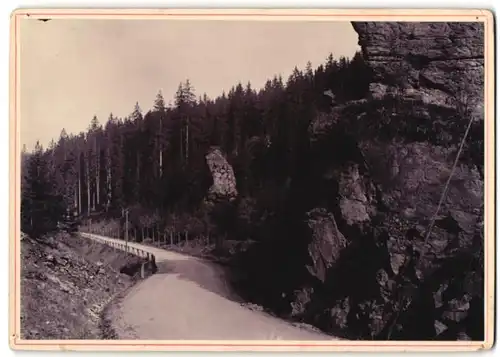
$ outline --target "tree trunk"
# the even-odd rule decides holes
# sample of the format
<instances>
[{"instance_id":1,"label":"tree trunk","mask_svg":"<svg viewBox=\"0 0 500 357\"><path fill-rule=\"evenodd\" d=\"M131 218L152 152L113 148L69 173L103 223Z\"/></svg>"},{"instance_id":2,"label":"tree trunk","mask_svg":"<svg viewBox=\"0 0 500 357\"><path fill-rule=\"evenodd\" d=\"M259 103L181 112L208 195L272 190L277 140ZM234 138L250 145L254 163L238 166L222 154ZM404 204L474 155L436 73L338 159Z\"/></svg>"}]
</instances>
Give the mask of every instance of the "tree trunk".
<instances>
[{"instance_id":1,"label":"tree trunk","mask_svg":"<svg viewBox=\"0 0 500 357\"><path fill-rule=\"evenodd\" d=\"M101 155L100 150L97 151L96 162L97 160L96 165L96 192L97 190L96 196L97 194L96 201L96 205L99 206L100 202L100 172L101 168L100 164L101 160Z\"/></svg>"},{"instance_id":2,"label":"tree trunk","mask_svg":"<svg viewBox=\"0 0 500 357\"><path fill-rule=\"evenodd\" d=\"M79 207L79 195L78 197L79 191L79 179L78 182L75 186L74 189L74 207L75 211L79 213L80 212Z\"/></svg>"},{"instance_id":3,"label":"tree trunk","mask_svg":"<svg viewBox=\"0 0 500 357\"><path fill-rule=\"evenodd\" d=\"M163 169L162 165L163 165L162 155L162 151L160 148L159 157L159 177L162 178L163 174Z\"/></svg>"},{"instance_id":4,"label":"tree trunk","mask_svg":"<svg viewBox=\"0 0 500 357\"><path fill-rule=\"evenodd\" d=\"M180 132L180 137L179 135L180 142L180 160L181 166L183 161L184 156L183 149L184 144L183 143L184 139L183 138L183 122L181 119Z\"/></svg>"},{"instance_id":5,"label":"tree trunk","mask_svg":"<svg viewBox=\"0 0 500 357\"><path fill-rule=\"evenodd\" d=\"M91 208L91 192L90 173L90 169L89 165L90 161L90 155L88 155L88 163L86 166L86 171L87 189L87 201L88 205L87 209L87 213L90 214Z\"/></svg>"},{"instance_id":6,"label":"tree trunk","mask_svg":"<svg viewBox=\"0 0 500 357\"><path fill-rule=\"evenodd\" d=\"M186 124L186 145L185 149L186 153L186 163L190 162L189 161L189 119L188 117Z\"/></svg>"},{"instance_id":7,"label":"tree trunk","mask_svg":"<svg viewBox=\"0 0 500 357\"><path fill-rule=\"evenodd\" d=\"M107 174L107 205L106 210L108 210L111 204L112 192L112 183L111 185L112 175L111 170L112 162L110 152L110 148L108 147Z\"/></svg>"},{"instance_id":8,"label":"tree trunk","mask_svg":"<svg viewBox=\"0 0 500 357\"><path fill-rule=\"evenodd\" d=\"M78 211L80 215L82 212L82 189L81 178L79 174L78 183Z\"/></svg>"},{"instance_id":9,"label":"tree trunk","mask_svg":"<svg viewBox=\"0 0 500 357\"><path fill-rule=\"evenodd\" d=\"M163 132L162 125L163 119L161 116L160 121L160 128L159 133L160 131L159 148L159 177L161 178L163 174Z\"/></svg>"}]
</instances>

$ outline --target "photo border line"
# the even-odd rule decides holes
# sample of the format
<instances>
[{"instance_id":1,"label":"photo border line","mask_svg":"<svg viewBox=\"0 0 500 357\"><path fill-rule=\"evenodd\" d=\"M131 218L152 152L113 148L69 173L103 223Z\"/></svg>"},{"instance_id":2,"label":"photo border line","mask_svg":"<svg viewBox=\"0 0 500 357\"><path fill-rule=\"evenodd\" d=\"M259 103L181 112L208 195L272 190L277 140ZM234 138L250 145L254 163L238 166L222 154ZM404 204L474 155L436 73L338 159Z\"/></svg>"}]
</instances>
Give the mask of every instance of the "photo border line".
<instances>
[{"instance_id":1,"label":"photo border line","mask_svg":"<svg viewBox=\"0 0 500 357\"><path fill-rule=\"evenodd\" d=\"M495 248L496 229L495 218L495 204L487 193L493 191L496 197L495 168L496 156L494 150L487 150L496 146L494 115L494 107L488 107L490 96L494 96L494 82L489 77L494 74L493 54L490 47L495 46L489 36L494 35L493 14L489 10L459 9L330 9L298 9L299 13L276 13L272 11L287 11L291 9L261 9L248 9L255 12L238 12L247 10L240 9L236 12L209 12L216 9L204 9L180 12L176 9L74 9L18 9L11 14L11 31L13 35L11 39L11 64L14 94L11 93L11 128L10 179L16 183L13 190L11 186L10 233L10 262L14 267L14 278L10 275L10 326L9 342L13 350L18 346L37 347L44 350L68 349L62 346L104 347L98 350L108 349L106 347L149 347L220 347L236 348L241 347L264 347L273 349L287 347L321 349L321 348L352 347L357 350L373 347L400 347L405 350L409 347L437 350L448 347L453 350L475 350L492 348L494 341L494 318L495 304L494 300L495 284L489 273L490 268L494 268L494 256L490 262L490 256L496 253L487 252ZM18 177L19 153L18 102L19 62L19 19L28 17L45 16L66 17L70 19L90 17L162 17L169 19L188 16L205 18L212 17L288 17L293 18L320 17L325 19L352 18L371 18L375 17L390 18L453 18L446 21L457 21L456 18L471 18L484 23L485 59L484 71L485 75L484 101L485 111L485 137L490 140L485 149L485 187L484 191L485 209L485 245L485 341L432 342L426 341L409 343L396 341L372 343L365 341L354 341L350 343L343 343L336 339L328 343L298 343L261 342L227 343L213 342L169 343L147 342L147 340L112 342L113 340L24 340L19 337L20 293L19 208L19 189L20 181ZM322 12L335 11L335 13L317 13ZM76 350L87 350L87 348L77 348ZM303 14L308 11L315 13ZM14 306L15 314L11 313ZM12 253L12 239L14 249Z\"/></svg>"}]
</instances>

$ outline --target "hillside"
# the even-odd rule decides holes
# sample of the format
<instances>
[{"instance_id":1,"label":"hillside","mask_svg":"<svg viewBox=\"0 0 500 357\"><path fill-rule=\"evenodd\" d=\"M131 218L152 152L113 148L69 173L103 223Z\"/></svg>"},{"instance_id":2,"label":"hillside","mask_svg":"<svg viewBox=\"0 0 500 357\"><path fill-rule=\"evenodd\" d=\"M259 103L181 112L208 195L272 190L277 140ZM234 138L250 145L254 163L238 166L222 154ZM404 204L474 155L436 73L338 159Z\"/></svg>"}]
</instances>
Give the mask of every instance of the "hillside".
<instances>
[{"instance_id":1,"label":"hillside","mask_svg":"<svg viewBox=\"0 0 500 357\"><path fill-rule=\"evenodd\" d=\"M114 333L107 328L103 313L106 306L111 300L134 284L135 278L118 272L123 266L136 264L140 259L92 241L60 233L37 240L24 235L21 247L21 330L23 339L89 339L112 338Z\"/></svg>"}]
</instances>

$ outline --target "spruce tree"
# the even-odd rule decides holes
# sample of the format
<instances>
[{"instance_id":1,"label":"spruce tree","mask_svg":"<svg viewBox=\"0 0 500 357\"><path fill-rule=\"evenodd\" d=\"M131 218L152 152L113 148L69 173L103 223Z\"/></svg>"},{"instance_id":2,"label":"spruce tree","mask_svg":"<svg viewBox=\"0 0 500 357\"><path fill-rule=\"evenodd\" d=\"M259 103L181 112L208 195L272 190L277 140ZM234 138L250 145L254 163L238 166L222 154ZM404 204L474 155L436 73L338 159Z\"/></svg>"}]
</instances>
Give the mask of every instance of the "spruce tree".
<instances>
[{"instance_id":1,"label":"spruce tree","mask_svg":"<svg viewBox=\"0 0 500 357\"><path fill-rule=\"evenodd\" d=\"M65 208L62 196L56 193L56 184L54 179L50 172L46 156L41 145L37 142L34 150L26 162L26 169L23 183L21 203L21 230L35 238L40 237L57 229L57 223L64 218Z\"/></svg>"},{"instance_id":2,"label":"spruce tree","mask_svg":"<svg viewBox=\"0 0 500 357\"><path fill-rule=\"evenodd\" d=\"M154 104L154 111L160 112L164 112L166 109L165 102L161 89L157 94Z\"/></svg>"}]
</instances>

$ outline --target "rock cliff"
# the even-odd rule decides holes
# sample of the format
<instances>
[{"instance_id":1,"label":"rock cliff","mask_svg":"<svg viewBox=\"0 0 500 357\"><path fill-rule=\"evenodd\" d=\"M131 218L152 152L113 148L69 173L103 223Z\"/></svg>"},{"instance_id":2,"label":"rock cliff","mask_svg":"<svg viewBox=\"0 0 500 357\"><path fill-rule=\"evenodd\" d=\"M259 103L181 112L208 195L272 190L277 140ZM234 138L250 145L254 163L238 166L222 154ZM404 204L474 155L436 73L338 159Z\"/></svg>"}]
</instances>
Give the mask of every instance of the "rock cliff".
<instances>
[{"instance_id":1,"label":"rock cliff","mask_svg":"<svg viewBox=\"0 0 500 357\"><path fill-rule=\"evenodd\" d=\"M359 42L365 59L373 70L375 77L370 89L374 98L381 98L397 84L402 88L404 97L425 102L424 103L449 106L456 96L466 96L479 119L483 117L484 67L484 31L482 23L453 23L437 22L433 23L403 22L384 23L376 22L354 22L353 26L359 37Z\"/></svg>"},{"instance_id":2,"label":"rock cliff","mask_svg":"<svg viewBox=\"0 0 500 357\"><path fill-rule=\"evenodd\" d=\"M359 40L365 59L374 71L374 78L371 86L372 102L379 100L384 104L375 110L367 110L358 117L365 127L369 127L368 121L377 121L379 131L391 129L391 133L384 137L374 131L368 136L357 137L359 149L369 169L369 177L380 189L380 200L399 220L417 228L423 234L430 218L434 214L445 182L449 175L461 139L470 116L476 120L467 141L465 153L453 176L443 209L439 213L439 218L450 217L458 223L462 234L471 235L483 201L483 145L482 134L484 114L484 42L483 25L479 23L402 23L356 22L352 24L359 36ZM396 87L395 98L399 103L384 100L391 88ZM437 233L435 239L444 235ZM383 110L390 110L390 116Z\"/></svg>"},{"instance_id":3,"label":"rock cliff","mask_svg":"<svg viewBox=\"0 0 500 357\"><path fill-rule=\"evenodd\" d=\"M332 127L323 134L311 138L312 143L327 140L344 141L344 146L337 149L333 158L312 172L323 172L315 180L338 187L329 204L348 245L340 254L336 251L333 265L326 275L325 294L336 296L337 301L320 314L316 312L314 318L326 314L326 320L338 319L339 311L344 311L349 334L356 338L373 338L430 339L443 332L436 327L444 321L449 332L468 315L453 315L451 307L435 303L445 295L456 294L455 299L462 301L461 307L481 296L481 290L463 286L456 291L457 274L448 264L462 254L473 264L480 264L481 256L480 249L483 194L483 105L484 76L483 29L480 23L403 23L353 22L366 61L373 71L373 81L370 87L371 97L363 101L335 108L329 114ZM452 177L442 206L428 240L424 240L451 171L459 144L471 116L474 121L464 152ZM464 280L477 282L482 278L469 271L462 274ZM404 317L396 318L397 313L388 312L387 304L394 304L393 311L402 310ZM404 320L413 319L411 328ZM346 311L345 294L350 303ZM403 293L407 289L415 289L413 293ZM334 290L344 289L344 296ZM468 329L469 337L475 333Z\"/></svg>"},{"instance_id":4,"label":"rock cliff","mask_svg":"<svg viewBox=\"0 0 500 357\"><path fill-rule=\"evenodd\" d=\"M298 174L291 181L288 206L295 211L285 211L278 235L284 235L261 250L275 252L266 259L288 268L261 268L261 280L267 279L271 304L280 301L289 305L288 314L338 335L356 339L434 339L481 338L482 328L478 314L469 311L481 311L482 287L482 268L481 231L483 196L483 28L477 23L412 23L356 22L354 26L365 58L373 72L370 97L333 107L329 112L318 114L309 127L309 148ZM474 121L458 164L428 240L424 238L437 209L443 189L450 175L459 145L471 117ZM460 305L463 314L454 313L454 305ZM467 271L459 271L465 264L471 268ZM286 277L292 272L295 277L293 281Z\"/></svg>"}]
</instances>

